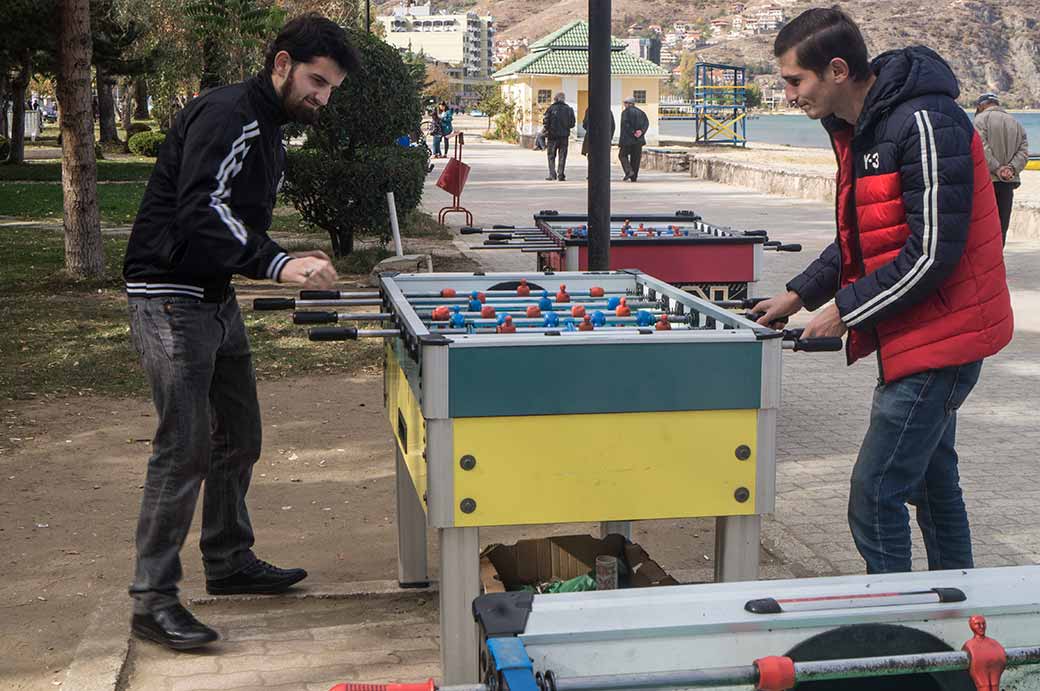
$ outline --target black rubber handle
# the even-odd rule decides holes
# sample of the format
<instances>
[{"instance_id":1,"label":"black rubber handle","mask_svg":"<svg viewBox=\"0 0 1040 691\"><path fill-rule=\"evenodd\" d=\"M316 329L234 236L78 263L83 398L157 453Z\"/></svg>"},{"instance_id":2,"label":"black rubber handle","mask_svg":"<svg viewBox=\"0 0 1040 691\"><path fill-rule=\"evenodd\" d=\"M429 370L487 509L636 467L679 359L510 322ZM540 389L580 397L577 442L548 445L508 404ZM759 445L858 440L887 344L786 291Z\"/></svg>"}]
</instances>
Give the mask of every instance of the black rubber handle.
<instances>
[{"instance_id":1,"label":"black rubber handle","mask_svg":"<svg viewBox=\"0 0 1040 691\"><path fill-rule=\"evenodd\" d=\"M750 297L752 298L747 298L743 301L742 306L748 309L753 308L763 301L770 299L769 297Z\"/></svg>"},{"instance_id":2,"label":"black rubber handle","mask_svg":"<svg viewBox=\"0 0 1040 691\"><path fill-rule=\"evenodd\" d=\"M514 236L510 233L490 233L488 236L488 240L493 241L498 241L511 240Z\"/></svg>"},{"instance_id":3,"label":"black rubber handle","mask_svg":"<svg viewBox=\"0 0 1040 691\"><path fill-rule=\"evenodd\" d=\"M841 351L844 346L843 340L839 337L816 337L818 338L800 339L794 342L794 351L810 352L832 352Z\"/></svg>"},{"instance_id":4,"label":"black rubber handle","mask_svg":"<svg viewBox=\"0 0 1040 691\"><path fill-rule=\"evenodd\" d=\"M744 232L744 236L761 237L768 237L768 232L765 230L749 230Z\"/></svg>"},{"instance_id":5,"label":"black rubber handle","mask_svg":"<svg viewBox=\"0 0 1040 691\"><path fill-rule=\"evenodd\" d=\"M267 311L295 309L295 299L291 298L279 298L254 298L253 309L259 311Z\"/></svg>"},{"instance_id":6,"label":"black rubber handle","mask_svg":"<svg viewBox=\"0 0 1040 691\"><path fill-rule=\"evenodd\" d=\"M308 335L310 341L334 341L357 340L358 330L353 327L318 327L310 330Z\"/></svg>"},{"instance_id":7,"label":"black rubber handle","mask_svg":"<svg viewBox=\"0 0 1040 691\"><path fill-rule=\"evenodd\" d=\"M477 227L463 227L460 229L460 233L465 235L468 234L479 234L484 232L483 228Z\"/></svg>"},{"instance_id":8,"label":"black rubber handle","mask_svg":"<svg viewBox=\"0 0 1040 691\"><path fill-rule=\"evenodd\" d=\"M782 245L781 241L777 240L773 240L769 241L768 240L762 244L767 248L778 248Z\"/></svg>"},{"instance_id":9,"label":"black rubber handle","mask_svg":"<svg viewBox=\"0 0 1040 691\"><path fill-rule=\"evenodd\" d=\"M797 328L793 329L785 329L783 332L783 340L794 340L796 341L801 339L804 332L804 328Z\"/></svg>"},{"instance_id":10,"label":"black rubber handle","mask_svg":"<svg viewBox=\"0 0 1040 691\"><path fill-rule=\"evenodd\" d=\"M501 224L493 224L491 229L515 229L515 225Z\"/></svg>"},{"instance_id":11,"label":"black rubber handle","mask_svg":"<svg viewBox=\"0 0 1040 691\"><path fill-rule=\"evenodd\" d=\"M336 312L318 311L304 311L302 312L294 312L293 317L293 323L298 325L311 324L333 324L338 323L338 316Z\"/></svg>"},{"instance_id":12,"label":"black rubber handle","mask_svg":"<svg viewBox=\"0 0 1040 691\"><path fill-rule=\"evenodd\" d=\"M300 290L299 299L304 300L336 300L340 299L340 291L320 290Z\"/></svg>"},{"instance_id":13,"label":"black rubber handle","mask_svg":"<svg viewBox=\"0 0 1040 691\"><path fill-rule=\"evenodd\" d=\"M784 252L802 252L802 245L797 243L793 243L791 244L784 244L777 247L777 251Z\"/></svg>"}]
</instances>

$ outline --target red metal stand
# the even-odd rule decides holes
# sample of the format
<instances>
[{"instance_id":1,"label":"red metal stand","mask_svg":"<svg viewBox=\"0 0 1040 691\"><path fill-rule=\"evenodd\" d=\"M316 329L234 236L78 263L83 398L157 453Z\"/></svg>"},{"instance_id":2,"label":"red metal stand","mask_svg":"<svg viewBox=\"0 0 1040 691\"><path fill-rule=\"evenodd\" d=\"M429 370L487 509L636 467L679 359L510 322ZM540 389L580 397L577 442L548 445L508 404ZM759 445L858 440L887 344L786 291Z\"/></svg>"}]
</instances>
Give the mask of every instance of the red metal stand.
<instances>
[{"instance_id":1,"label":"red metal stand","mask_svg":"<svg viewBox=\"0 0 1040 691\"><path fill-rule=\"evenodd\" d=\"M462 162L462 153L464 142L464 133L460 131L455 136L455 147L453 157L449 159L446 166L437 182L438 186L452 194L453 198L452 206L441 208L438 217L438 222L444 225L447 214L454 212L460 212L466 214L466 225L473 226L473 216L471 212L460 205L460 197L469 173L469 167Z\"/></svg>"}]
</instances>

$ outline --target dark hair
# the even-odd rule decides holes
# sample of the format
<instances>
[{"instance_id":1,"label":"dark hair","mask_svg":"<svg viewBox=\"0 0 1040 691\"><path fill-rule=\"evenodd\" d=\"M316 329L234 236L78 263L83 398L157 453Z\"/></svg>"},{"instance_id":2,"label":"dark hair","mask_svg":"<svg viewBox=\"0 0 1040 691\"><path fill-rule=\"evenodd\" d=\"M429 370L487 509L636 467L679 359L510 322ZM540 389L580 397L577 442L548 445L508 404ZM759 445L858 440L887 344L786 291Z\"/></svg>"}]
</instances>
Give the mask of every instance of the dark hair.
<instances>
[{"instance_id":1,"label":"dark hair","mask_svg":"<svg viewBox=\"0 0 1040 691\"><path fill-rule=\"evenodd\" d=\"M287 22L273 42L269 45L265 58L265 70L268 75L273 71L275 56L282 51L286 51L294 62L308 63L317 57L327 57L333 60L348 74L356 72L361 64L360 56L357 50L350 42L344 29L330 20L316 13L306 13Z\"/></svg>"},{"instance_id":2,"label":"dark hair","mask_svg":"<svg viewBox=\"0 0 1040 691\"><path fill-rule=\"evenodd\" d=\"M821 77L831 61L836 58L841 58L848 64L853 81L864 81L870 76L870 70L866 45L858 26L848 15L836 5L830 8L813 8L805 11L782 28L774 42L774 55L779 58L792 48L796 49L797 62L801 67L811 70Z\"/></svg>"}]
</instances>

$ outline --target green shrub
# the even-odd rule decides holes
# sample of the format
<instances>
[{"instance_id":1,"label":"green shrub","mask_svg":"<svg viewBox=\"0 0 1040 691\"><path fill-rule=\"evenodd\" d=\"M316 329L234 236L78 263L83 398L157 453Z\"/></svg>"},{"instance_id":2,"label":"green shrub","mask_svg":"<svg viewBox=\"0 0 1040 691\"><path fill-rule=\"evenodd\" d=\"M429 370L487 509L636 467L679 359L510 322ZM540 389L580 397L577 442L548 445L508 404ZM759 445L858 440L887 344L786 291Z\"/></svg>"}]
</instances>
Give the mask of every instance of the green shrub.
<instances>
[{"instance_id":1,"label":"green shrub","mask_svg":"<svg viewBox=\"0 0 1040 691\"><path fill-rule=\"evenodd\" d=\"M328 232L336 255L341 256L351 253L355 234L373 236L385 244L390 236L386 193L393 190L399 216L403 217L419 205L426 173L429 153L424 147L402 147L395 142L402 135L418 132L422 114L421 93L423 80L402 59L397 50L374 35L348 30L362 57L362 69L356 74L350 75L333 95L317 126L308 129L306 143L302 149L289 151L283 194L301 214L303 220Z\"/></svg>"},{"instance_id":2,"label":"green shrub","mask_svg":"<svg viewBox=\"0 0 1040 691\"><path fill-rule=\"evenodd\" d=\"M354 233L376 237L384 246L391 238L386 193L392 191L399 216L403 216L417 207L421 199L428 158L426 152L419 148L393 146L359 148L355 152L357 158L349 158L322 150L304 149L288 152L286 178L282 193L299 211L304 220L329 232L335 254L341 256L352 252Z\"/></svg>"},{"instance_id":3,"label":"green shrub","mask_svg":"<svg viewBox=\"0 0 1040 691\"><path fill-rule=\"evenodd\" d=\"M138 133L144 132L148 132L152 131L150 126L143 123L136 122L130 124L126 130L126 134L128 138L129 138Z\"/></svg>"},{"instance_id":4,"label":"green shrub","mask_svg":"<svg viewBox=\"0 0 1040 691\"><path fill-rule=\"evenodd\" d=\"M518 123L519 119L519 115L514 108L508 107L494 118L494 127L488 138L515 143L519 143Z\"/></svg>"},{"instance_id":5,"label":"green shrub","mask_svg":"<svg viewBox=\"0 0 1040 691\"><path fill-rule=\"evenodd\" d=\"M10 148L10 144L7 138L0 136L0 162L6 160L9 154Z\"/></svg>"},{"instance_id":6,"label":"green shrub","mask_svg":"<svg viewBox=\"0 0 1040 691\"><path fill-rule=\"evenodd\" d=\"M157 157L161 146L165 139L166 135L161 132L154 132L148 131L135 134L129 138L128 145L129 150L136 155L152 157Z\"/></svg>"}]
</instances>

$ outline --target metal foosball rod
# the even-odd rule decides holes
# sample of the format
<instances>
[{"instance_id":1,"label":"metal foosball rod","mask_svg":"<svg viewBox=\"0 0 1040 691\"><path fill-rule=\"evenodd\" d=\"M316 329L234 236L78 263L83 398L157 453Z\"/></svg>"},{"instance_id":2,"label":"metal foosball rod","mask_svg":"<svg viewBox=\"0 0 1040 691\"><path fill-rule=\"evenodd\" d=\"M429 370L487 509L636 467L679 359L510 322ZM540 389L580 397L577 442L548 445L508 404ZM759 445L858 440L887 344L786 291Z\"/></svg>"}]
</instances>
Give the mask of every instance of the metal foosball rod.
<instances>
[{"instance_id":1,"label":"metal foosball rod","mask_svg":"<svg viewBox=\"0 0 1040 691\"><path fill-rule=\"evenodd\" d=\"M1006 667L1040 664L1040 646L1005 648L1005 659L996 673L986 666L991 662L984 657L974 661L968 652L956 651L798 662L786 657L773 656L758 659L753 664L741 666L626 674L558 677L551 671L540 673L531 681L530 687L539 691L612 691L620 689L707 688L741 686L762 689L792 689L796 684L817 681L859 679L915 674L932 674L945 672L968 671L974 677L1000 677ZM337 684L329 691L494 691L493 685L483 684L438 686L430 678L426 683L410 684ZM525 670L521 667L511 673L523 675ZM984 688L999 688L988 684Z\"/></svg>"}]
</instances>

